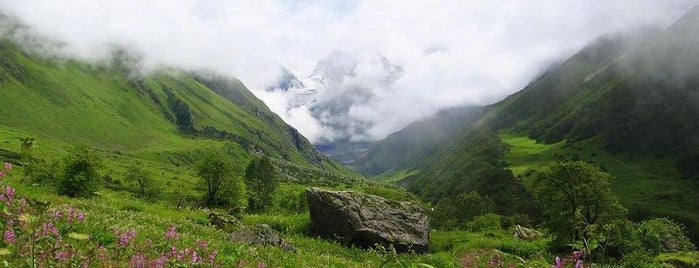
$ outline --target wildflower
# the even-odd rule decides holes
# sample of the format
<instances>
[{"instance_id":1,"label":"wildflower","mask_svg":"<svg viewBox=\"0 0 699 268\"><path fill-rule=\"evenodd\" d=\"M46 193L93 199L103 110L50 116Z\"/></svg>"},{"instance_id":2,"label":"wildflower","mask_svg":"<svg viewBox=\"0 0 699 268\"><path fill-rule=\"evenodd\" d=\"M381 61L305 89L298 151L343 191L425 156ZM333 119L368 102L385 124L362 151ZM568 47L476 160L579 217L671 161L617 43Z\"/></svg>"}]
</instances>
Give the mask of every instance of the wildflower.
<instances>
[{"instance_id":1,"label":"wildflower","mask_svg":"<svg viewBox=\"0 0 699 268\"><path fill-rule=\"evenodd\" d=\"M218 252L216 251L214 251L209 255L208 260L210 264L214 264L215 262L215 257L216 259Z\"/></svg>"},{"instance_id":2,"label":"wildflower","mask_svg":"<svg viewBox=\"0 0 699 268\"><path fill-rule=\"evenodd\" d=\"M6 175L4 170L0 170L0 178L5 177L5 175Z\"/></svg>"},{"instance_id":3,"label":"wildflower","mask_svg":"<svg viewBox=\"0 0 699 268\"><path fill-rule=\"evenodd\" d=\"M166 255L162 255L164 256L161 256L154 261L154 266L157 268L163 268L167 262L168 261L168 257Z\"/></svg>"},{"instance_id":4,"label":"wildflower","mask_svg":"<svg viewBox=\"0 0 699 268\"><path fill-rule=\"evenodd\" d=\"M165 234L165 238L175 240L179 238L179 235L176 230L176 226L174 225L170 225L167 230Z\"/></svg>"},{"instance_id":5,"label":"wildflower","mask_svg":"<svg viewBox=\"0 0 699 268\"><path fill-rule=\"evenodd\" d=\"M582 254L582 252L580 251L573 251L573 261L579 260Z\"/></svg>"},{"instance_id":6,"label":"wildflower","mask_svg":"<svg viewBox=\"0 0 699 268\"><path fill-rule=\"evenodd\" d=\"M7 196L8 200L12 200L15 196L16 191L15 190L15 189L9 186L7 186L5 190L5 195Z\"/></svg>"},{"instance_id":7,"label":"wildflower","mask_svg":"<svg viewBox=\"0 0 699 268\"><path fill-rule=\"evenodd\" d=\"M6 243L10 243L10 244L15 242L15 234L13 230L6 230L3 235L3 238Z\"/></svg>"},{"instance_id":8,"label":"wildflower","mask_svg":"<svg viewBox=\"0 0 699 268\"><path fill-rule=\"evenodd\" d=\"M46 237L47 236L50 234L52 234L57 237L60 237L60 232L59 234L58 230L53 223L53 222L50 221L45 223L42 226L42 235Z\"/></svg>"},{"instance_id":9,"label":"wildflower","mask_svg":"<svg viewBox=\"0 0 699 268\"><path fill-rule=\"evenodd\" d=\"M107 249L104 246L100 245L100 247L98 249L99 254L98 252L97 258L100 260L105 260L107 256L106 253Z\"/></svg>"},{"instance_id":10,"label":"wildflower","mask_svg":"<svg viewBox=\"0 0 699 268\"><path fill-rule=\"evenodd\" d=\"M564 262L559 258L561 257L556 257L555 259L555 263L557 264L550 266L553 268L562 268L564 266Z\"/></svg>"},{"instance_id":11,"label":"wildflower","mask_svg":"<svg viewBox=\"0 0 699 268\"><path fill-rule=\"evenodd\" d=\"M4 162L4 169L7 170L11 170L12 168L12 164L7 162Z\"/></svg>"},{"instance_id":12,"label":"wildflower","mask_svg":"<svg viewBox=\"0 0 699 268\"><path fill-rule=\"evenodd\" d=\"M208 242L204 240L199 240L198 242L197 240L197 244L199 248L203 250L207 249L208 246Z\"/></svg>"},{"instance_id":13,"label":"wildflower","mask_svg":"<svg viewBox=\"0 0 699 268\"><path fill-rule=\"evenodd\" d=\"M582 260L577 260L577 261L574 268L583 268L582 262L583 264Z\"/></svg>"},{"instance_id":14,"label":"wildflower","mask_svg":"<svg viewBox=\"0 0 699 268\"><path fill-rule=\"evenodd\" d=\"M202 262L202 258L198 255L196 251L192 251L191 260L190 262L193 264L201 264Z\"/></svg>"},{"instance_id":15,"label":"wildflower","mask_svg":"<svg viewBox=\"0 0 699 268\"><path fill-rule=\"evenodd\" d=\"M68 257L68 253L64 251L60 251L56 253L55 258L55 259L59 261L63 261L67 259Z\"/></svg>"},{"instance_id":16,"label":"wildflower","mask_svg":"<svg viewBox=\"0 0 699 268\"><path fill-rule=\"evenodd\" d=\"M121 247L125 247L129 245L132 239L136 236L136 232L134 229L130 229L130 230L126 232L121 234L120 237L119 246Z\"/></svg>"},{"instance_id":17,"label":"wildflower","mask_svg":"<svg viewBox=\"0 0 699 268\"><path fill-rule=\"evenodd\" d=\"M138 268L144 268L146 260L144 255L142 254L144 253L138 253L132 257L130 261L131 267Z\"/></svg>"},{"instance_id":18,"label":"wildflower","mask_svg":"<svg viewBox=\"0 0 699 268\"><path fill-rule=\"evenodd\" d=\"M82 212L78 212L77 217L76 217L78 221L83 221L85 217L84 213Z\"/></svg>"},{"instance_id":19,"label":"wildflower","mask_svg":"<svg viewBox=\"0 0 699 268\"><path fill-rule=\"evenodd\" d=\"M257 267L260 268L264 268L267 266L263 263L265 262L258 262L258 263Z\"/></svg>"}]
</instances>

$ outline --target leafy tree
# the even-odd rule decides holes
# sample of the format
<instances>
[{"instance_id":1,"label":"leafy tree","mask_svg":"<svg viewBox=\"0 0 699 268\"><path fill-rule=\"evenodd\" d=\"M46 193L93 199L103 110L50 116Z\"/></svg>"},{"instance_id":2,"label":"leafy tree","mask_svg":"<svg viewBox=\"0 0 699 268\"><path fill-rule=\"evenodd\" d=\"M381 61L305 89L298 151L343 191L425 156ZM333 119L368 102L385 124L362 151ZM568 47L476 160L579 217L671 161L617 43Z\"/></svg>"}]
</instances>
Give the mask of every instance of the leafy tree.
<instances>
[{"instance_id":1,"label":"leafy tree","mask_svg":"<svg viewBox=\"0 0 699 268\"><path fill-rule=\"evenodd\" d=\"M272 195L277 188L279 184L275 169L268 156L254 158L247 166L245 172L245 180L248 190L248 203L251 210L256 211L261 211L269 208L273 201Z\"/></svg>"},{"instance_id":2,"label":"leafy tree","mask_svg":"<svg viewBox=\"0 0 699 268\"><path fill-rule=\"evenodd\" d=\"M447 230L456 229L463 229L466 225L466 223L470 221L475 217L485 214L492 211L494 206L493 202L487 197L483 197L477 192L472 191L462 193L456 196L443 199L438 203L432 215L432 220L431 222L434 227Z\"/></svg>"},{"instance_id":3,"label":"leafy tree","mask_svg":"<svg viewBox=\"0 0 699 268\"><path fill-rule=\"evenodd\" d=\"M150 174L139 165L135 165L130 168L125 175L127 180L130 180L136 184L137 188L136 192L139 198L154 199L159 195L159 190L155 182Z\"/></svg>"},{"instance_id":4,"label":"leafy tree","mask_svg":"<svg viewBox=\"0 0 699 268\"><path fill-rule=\"evenodd\" d=\"M234 175L232 163L219 153L209 153L198 166L198 174L205 189L205 201L207 205L225 205L234 200L241 200L244 192L244 186L238 177Z\"/></svg>"},{"instance_id":5,"label":"leafy tree","mask_svg":"<svg viewBox=\"0 0 699 268\"><path fill-rule=\"evenodd\" d=\"M100 177L97 170L101 163L101 158L86 145L79 145L72 149L69 155L63 159L63 171L57 183L57 193L72 197L90 197L100 187Z\"/></svg>"},{"instance_id":6,"label":"leafy tree","mask_svg":"<svg viewBox=\"0 0 699 268\"><path fill-rule=\"evenodd\" d=\"M581 161L556 163L547 170L539 173L535 181L535 193L544 208L546 218L545 223L549 230L556 238L554 240L555 246L562 246L577 243L589 251L600 246L604 252L604 247L613 245L626 224L626 211L616 197L612 194L610 184L611 176L592 165Z\"/></svg>"}]
</instances>

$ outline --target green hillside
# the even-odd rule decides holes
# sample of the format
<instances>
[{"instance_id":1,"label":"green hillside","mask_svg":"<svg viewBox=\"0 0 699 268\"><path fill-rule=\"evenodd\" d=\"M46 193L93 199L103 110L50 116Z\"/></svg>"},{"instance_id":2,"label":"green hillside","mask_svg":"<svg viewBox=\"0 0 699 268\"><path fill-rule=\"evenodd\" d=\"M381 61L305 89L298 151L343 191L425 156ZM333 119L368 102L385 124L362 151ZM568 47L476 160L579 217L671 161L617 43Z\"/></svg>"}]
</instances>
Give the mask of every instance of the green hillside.
<instances>
[{"instance_id":1,"label":"green hillside","mask_svg":"<svg viewBox=\"0 0 699 268\"><path fill-rule=\"evenodd\" d=\"M92 65L66 59L47 58L28 54L6 39L0 46L2 87L0 93L0 112L3 116L0 128L20 132L25 136L74 143L90 143L104 150L117 151L139 157L170 159L175 155L200 148L205 141L232 144L235 159L245 163L250 156L249 152L256 151L303 166L321 168L330 161L315 151L310 143L294 129L287 125L238 81L209 74L191 73L168 69L161 70L142 77L132 77L114 64Z\"/></svg>"},{"instance_id":2,"label":"green hillside","mask_svg":"<svg viewBox=\"0 0 699 268\"><path fill-rule=\"evenodd\" d=\"M488 188L491 184L500 185L503 178L517 184L521 183L531 190L532 176L546 167L561 161L580 160L592 163L615 177L611 188L629 211L631 219L639 220L655 216L667 216L684 223L695 241L699 241L699 203L697 159L699 130L699 37L699 9L696 8L666 30L605 37L588 46L565 61L550 68L520 91L497 103L488 106L479 121L441 145L422 162L404 169L421 171L397 182L424 199L436 203L469 191L476 191L496 201L495 210L501 213L521 213L530 209L523 207L508 211L504 210L519 199L527 198L526 192L503 201L497 189ZM518 192L514 186L500 190Z\"/></svg>"}]
</instances>

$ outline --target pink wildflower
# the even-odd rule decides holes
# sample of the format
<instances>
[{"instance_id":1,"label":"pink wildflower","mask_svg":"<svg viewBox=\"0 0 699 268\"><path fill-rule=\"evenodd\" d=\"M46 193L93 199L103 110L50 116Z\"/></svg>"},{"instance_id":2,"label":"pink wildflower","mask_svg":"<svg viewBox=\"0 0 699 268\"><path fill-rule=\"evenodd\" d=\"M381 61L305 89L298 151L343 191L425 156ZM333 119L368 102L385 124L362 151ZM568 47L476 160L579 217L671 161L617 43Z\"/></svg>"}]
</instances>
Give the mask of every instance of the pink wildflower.
<instances>
[{"instance_id":1,"label":"pink wildflower","mask_svg":"<svg viewBox=\"0 0 699 268\"><path fill-rule=\"evenodd\" d=\"M265 262L258 262L258 263L257 267L260 268L264 268L267 266L263 263Z\"/></svg>"},{"instance_id":2,"label":"pink wildflower","mask_svg":"<svg viewBox=\"0 0 699 268\"><path fill-rule=\"evenodd\" d=\"M3 235L4 240L6 243L10 243L10 244L15 242L15 234L13 230L6 230Z\"/></svg>"},{"instance_id":3,"label":"pink wildflower","mask_svg":"<svg viewBox=\"0 0 699 268\"><path fill-rule=\"evenodd\" d=\"M107 251L105 247L104 246L100 246L98 249L98 256L97 256L99 260L105 260L107 258L106 251Z\"/></svg>"},{"instance_id":4,"label":"pink wildflower","mask_svg":"<svg viewBox=\"0 0 699 268\"><path fill-rule=\"evenodd\" d=\"M214 264L218 253L217 251L214 251L209 255L208 260L210 264Z\"/></svg>"},{"instance_id":5,"label":"pink wildflower","mask_svg":"<svg viewBox=\"0 0 699 268\"><path fill-rule=\"evenodd\" d=\"M146 260L144 255L142 253L138 253L132 257L130 261L131 267L138 268L143 268L147 267L145 265Z\"/></svg>"},{"instance_id":6,"label":"pink wildflower","mask_svg":"<svg viewBox=\"0 0 699 268\"><path fill-rule=\"evenodd\" d=\"M59 261L63 261L67 259L68 257L68 253L63 251L60 251L56 253L55 259Z\"/></svg>"},{"instance_id":7,"label":"pink wildflower","mask_svg":"<svg viewBox=\"0 0 699 268\"><path fill-rule=\"evenodd\" d=\"M4 162L4 169L7 170L11 170L12 168L12 164L8 162Z\"/></svg>"},{"instance_id":8,"label":"pink wildflower","mask_svg":"<svg viewBox=\"0 0 699 268\"><path fill-rule=\"evenodd\" d=\"M580 251L573 251L573 261L579 260L582 254L582 252Z\"/></svg>"},{"instance_id":9,"label":"pink wildflower","mask_svg":"<svg viewBox=\"0 0 699 268\"><path fill-rule=\"evenodd\" d=\"M77 216L77 220L79 221L83 221L85 217L84 213L82 212L78 212Z\"/></svg>"},{"instance_id":10,"label":"pink wildflower","mask_svg":"<svg viewBox=\"0 0 699 268\"><path fill-rule=\"evenodd\" d=\"M564 266L564 262L559 258L561 257L556 257L555 259L555 263L557 264L550 266L553 268L562 268Z\"/></svg>"},{"instance_id":11,"label":"pink wildflower","mask_svg":"<svg viewBox=\"0 0 699 268\"><path fill-rule=\"evenodd\" d=\"M176 226L174 225L170 225L167 229L165 236L166 239L170 239L175 240L179 238L179 235L176 230Z\"/></svg>"},{"instance_id":12,"label":"pink wildflower","mask_svg":"<svg viewBox=\"0 0 699 268\"><path fill-rule=\"evenodd\" d=\"M6 174L4 170L0 170L0 178L5 177Z\"/></svg>"},{"instance_id":13,"label":"pink wildflower","mask_svg":"<svg viewBox=\"0 0 699 268\"><path fill-rule=\"evenodd\" d=\"M125 247L129 245L133 238L135 238L136 234L136 230L132 229L120 235L119 247Z\"/></svg>"},{"instance_id":14,"label":"pink wildflower","mask_svg":"<svg viewBox=\"0 0 699 268\"><path fill-rule=\"evenodd\" d=\"M575 263L575 268L583 268L582 260L577 260L576 265Z\"/></svg>"},{"instance_id":15,"label":"pink wildflower","mask_svg":"<svg viewBox=\"0 0 699 268\"><path fill-rule=\"evenodd\" d=\"M168 257L164 255L162 256L161 256L154 261L154 263L153 263L156 268L161 268L165 267L166 264L168 260Z\"/></svg>"}]
</instances>

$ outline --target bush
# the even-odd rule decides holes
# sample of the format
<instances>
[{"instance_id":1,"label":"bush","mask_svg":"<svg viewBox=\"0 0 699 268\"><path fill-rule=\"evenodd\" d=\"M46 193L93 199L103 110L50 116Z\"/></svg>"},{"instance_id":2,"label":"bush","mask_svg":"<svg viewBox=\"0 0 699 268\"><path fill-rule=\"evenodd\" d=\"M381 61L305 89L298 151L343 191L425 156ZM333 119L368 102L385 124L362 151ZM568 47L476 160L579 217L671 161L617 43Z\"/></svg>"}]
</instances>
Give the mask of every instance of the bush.
<instances>
[{"instance_id":1,"label":"bush","mask_svg":"<svg viewBox=\"0 0 699 268\"><path fill-rule=\"evenodd\" d=\"M499 215L492 213L488 213L486 214L474 217L471 221L466 224L467 229L474 232L489 231L493 231L502 230L503 217Z\"/></svg>"},{"instance_id":2,"label":"bush","mask_svg":"<svg viewBox=\"0 0 699 268\"><path fill-rule=\"evenodd\" d=\"M130 168L125 175L125 180L131 182L133 186L130 187L137 197L149 200L155 200L160 194L160 188L153 179L151 175L140 166L136 165ZM119 182L118 180L113 182Z\"/></svg>"},{"instance_id":3,"label":"bush","mask_svg":"<svg viewBox=\"0 0 699 268\"><path fill-rule=\"evenodd\" d=\"M689 250L692 250L696 247L690 242L689 238L685 235L684 228L682 225L666 218L655 218L642 222L637 229L637 235L643 247L647 250L655 254L666 252L673 252Z\"/></svg>"},{"instance_id":4,"label":"bush","mask_svg":"<svg viewBox=\"0 0 699 268\"><path fill-rule=\"evenodd\" d=\"M58 179L56 187L59 194L66 195L70 197L88 197L94 194L99 187L101 181L97 170L102 160L90 149L84 145L74 147L67 157L63 159L63 171L61 175Z\"/></svg>"},{"instance_id":5,"label":"bush","mask_svg":"<svg viewBox=\"0 0 699 268\"><path fill-rule=\"evenodd\" d=\"M198 174L201 179L201 183L204 187L205 191L204 195L206 204L211 206L224 205L230 205L237 206L242 205L243 196L245 195L245 186L239 177L233 174L233 166L230 160L218 153L209 153L198 166Z\"/></svg>"}]
</instances>

